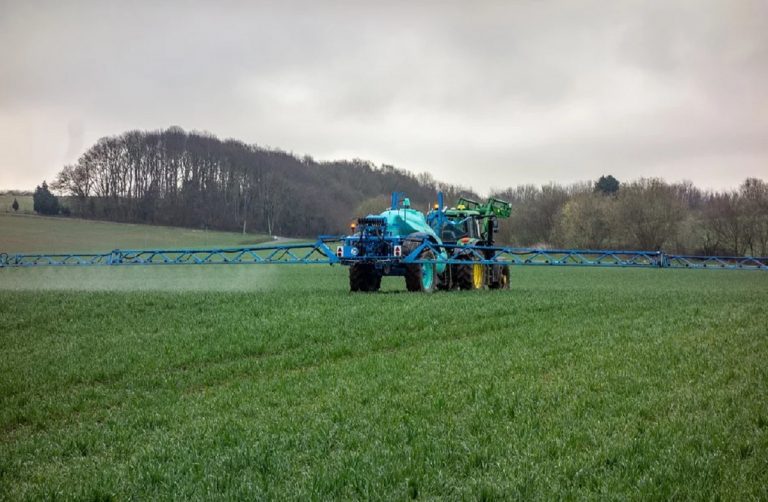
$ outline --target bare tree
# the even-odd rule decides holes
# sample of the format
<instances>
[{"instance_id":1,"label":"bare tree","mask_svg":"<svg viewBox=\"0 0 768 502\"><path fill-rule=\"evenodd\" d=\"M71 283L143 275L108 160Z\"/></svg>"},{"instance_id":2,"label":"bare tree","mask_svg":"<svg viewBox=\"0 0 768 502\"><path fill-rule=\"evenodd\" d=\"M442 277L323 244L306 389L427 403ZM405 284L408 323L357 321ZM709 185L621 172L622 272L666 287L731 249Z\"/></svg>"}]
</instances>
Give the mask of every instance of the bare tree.
<instances>
[{"instance_id":1,"label":"bare tree","mask_svg":"<svg viewBox=\"0 0 768 502\"><path fill-rule=\"evenodd\" d=\"M703 222L717 241L716 252L736 255L740 255L744 249L744 220L740 213L740 204L738 192L713 193L705 209Z\"/></svg>"},{"instance_id":2,"label":"bare tree","mask_svg":"<svg viewBox=\"0 0 768 502\"><path fill-rule=\"evenodd\" d=\"M768 256L768 184L761 180L754 178L747 178L739 188L739 204L738 208L743 220L742 223L744 247L746 252L753 256Z\"/></svg>"},{"instance_id":3,"label":"bare tree","mask_svg":"<svg viewBox=\"0 0 768 502\"><path fill-rule=\"evenodd\" d=\"M628 184L624 184L616 200L613 224L614 235L623 240L625 245L645 250L658 250L674 238L684 212L683 206L677 197L673 188L662 180L658 179L642 179Z\"/></svg>"},{"instance_id":4,"label":"bare tree","mask_svg":"<svg viewBox=\"0 0 768 502\"><path fill-rule=\"evenodd\" d=\"M579 248L600 249L608 245L611 233L610 218L611 207L614 201L599 193L583 193L573 196L564 205L559 213L555 227L555 241L558 246Z\"/></svg>"}]
</instances>

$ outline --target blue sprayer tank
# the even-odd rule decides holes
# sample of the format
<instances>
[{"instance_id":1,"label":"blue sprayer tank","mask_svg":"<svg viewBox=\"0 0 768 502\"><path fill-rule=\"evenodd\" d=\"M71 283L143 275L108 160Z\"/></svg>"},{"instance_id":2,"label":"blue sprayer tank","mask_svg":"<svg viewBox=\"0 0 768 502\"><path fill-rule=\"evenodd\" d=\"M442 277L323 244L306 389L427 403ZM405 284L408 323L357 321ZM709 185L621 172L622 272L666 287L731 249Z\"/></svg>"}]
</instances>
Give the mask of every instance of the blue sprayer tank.
<instances>
[{"instance_id":1,"label":"blue sprayer tank","mask_svg":"<svg viewBox=\"0 0 768 502\"><path fill-rule=\"evenodd\" d=\"M425 234L433 238L438 244L441 240L427 222L423 213L409 208L388 209L376 216L386 219L387 232L392 236L400 236L405 237L414 233L420 233Z\"/></svg>"}]
</instances>

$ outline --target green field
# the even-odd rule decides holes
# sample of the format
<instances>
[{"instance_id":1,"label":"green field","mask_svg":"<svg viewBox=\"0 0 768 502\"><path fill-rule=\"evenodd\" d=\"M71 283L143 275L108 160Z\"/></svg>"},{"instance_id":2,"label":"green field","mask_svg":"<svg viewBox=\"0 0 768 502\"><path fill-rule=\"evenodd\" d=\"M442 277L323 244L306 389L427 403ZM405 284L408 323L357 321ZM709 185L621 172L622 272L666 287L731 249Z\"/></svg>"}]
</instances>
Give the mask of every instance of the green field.
<instances>
[{"instance_id":1,"label":"green field","mask_svg":"<svg viewBox=\"0 0 768 502\"><path fill-rule=\"evenodd\" d=\"M768 499L768 274L760 272L513 267L510 291L456 292L427 295L405 293L402 280L385 279L382 294L349 294L344 268L323 266L247 266L0 269L0 376L0 499L154 499L457 499L461 500L556 499Z\"/></svg>"},{"instance_id":2,"label":"green field","mask_svg":"<svg viewBox=\"0 0 768 502\"><path fill-rule=\"evenodd\" d=\"M4 194L0 194L0 216L4 213L34 214L33 205L33 199L31 195L23 195L16 196ZM13 211L12 205L15 198L19 205L18 211Z\"/></svg>"},{"instance_id":3,"label":"green field","mask_svg":"<svg viewBox=\"0 0 768 502\"><path fill-rule=\"evenodd\" d=\"M117 248L124 249L197 246L206 247L247 245L264 242L270 238L262 235L198 230L181 228L107 222L60 217L47 217L0 213L0 252L12 253L25 252L86 252L109 251Z\"/></svg>"}]
</instances>

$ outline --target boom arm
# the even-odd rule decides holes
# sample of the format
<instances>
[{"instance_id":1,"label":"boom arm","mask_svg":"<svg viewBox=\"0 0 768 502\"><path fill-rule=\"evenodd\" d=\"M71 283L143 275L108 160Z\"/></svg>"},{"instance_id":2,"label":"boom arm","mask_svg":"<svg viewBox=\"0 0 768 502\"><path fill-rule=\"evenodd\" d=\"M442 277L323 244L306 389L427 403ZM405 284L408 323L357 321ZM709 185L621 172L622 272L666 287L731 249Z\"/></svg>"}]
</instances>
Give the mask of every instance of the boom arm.
<instances>
[{"instance_id":1,"label":"boom arm","mask_svg":"<svg viewBox=\"0 0 768 502\"><path fill-rule=\"evenodd\" d=\"M115 250L107 253L63 254L10 254L0 253L0 269L9 267L56 266L114 266L137 265L276 264L336 264L341 262L331 248L343 238L331 236L322 236L313 243L304 243L236 248L207 249L127 250ZM657 251L543 249L490 246L461 246L465 250L474 251L479 258L475 263L489 265L538 265L667 268L754 270L768 271L768 257L744 257L673 255ZM462 264L466 261L436 258L427 260L417 258L422 249L431 248L436 254L442 249L453 249L459 246L451 244L438 244L426 241L402 259L403 263L443 263Z\"/></svg>"}]
</instances>

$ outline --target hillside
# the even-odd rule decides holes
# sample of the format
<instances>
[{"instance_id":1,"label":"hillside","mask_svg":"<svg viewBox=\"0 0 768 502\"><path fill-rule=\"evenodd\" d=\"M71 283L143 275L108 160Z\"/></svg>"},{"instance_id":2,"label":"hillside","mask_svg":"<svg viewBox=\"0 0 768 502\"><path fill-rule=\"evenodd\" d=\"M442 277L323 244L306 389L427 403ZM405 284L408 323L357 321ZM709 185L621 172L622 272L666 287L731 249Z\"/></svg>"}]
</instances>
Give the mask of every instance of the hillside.
<instances>
[{"instance_id":1,"label":"hillside","mask_svg":"<svg viewBox=\"0 0 768 502\"><path fill-rule=\"evenodd\" d=\"M130 131L119 136L103 138L83 154L75 165L65 166L53 186L71 197L71 209L75 216L127 222L147 223L227 230L251 229L269 234L302 236L343 231L360 208L375 203L376 210L382 210L392 191L406 191L414 203L426 207L434 200L437 184L428 176L417 176L390 166L377 167L363 160L318 162L307 156L300 158L292 154L232 140L221 140L209 134L190 132L175 127L162 131ZM457 187L441 186L448 193L457 191Z\"/></svg>"}]
</instances>

